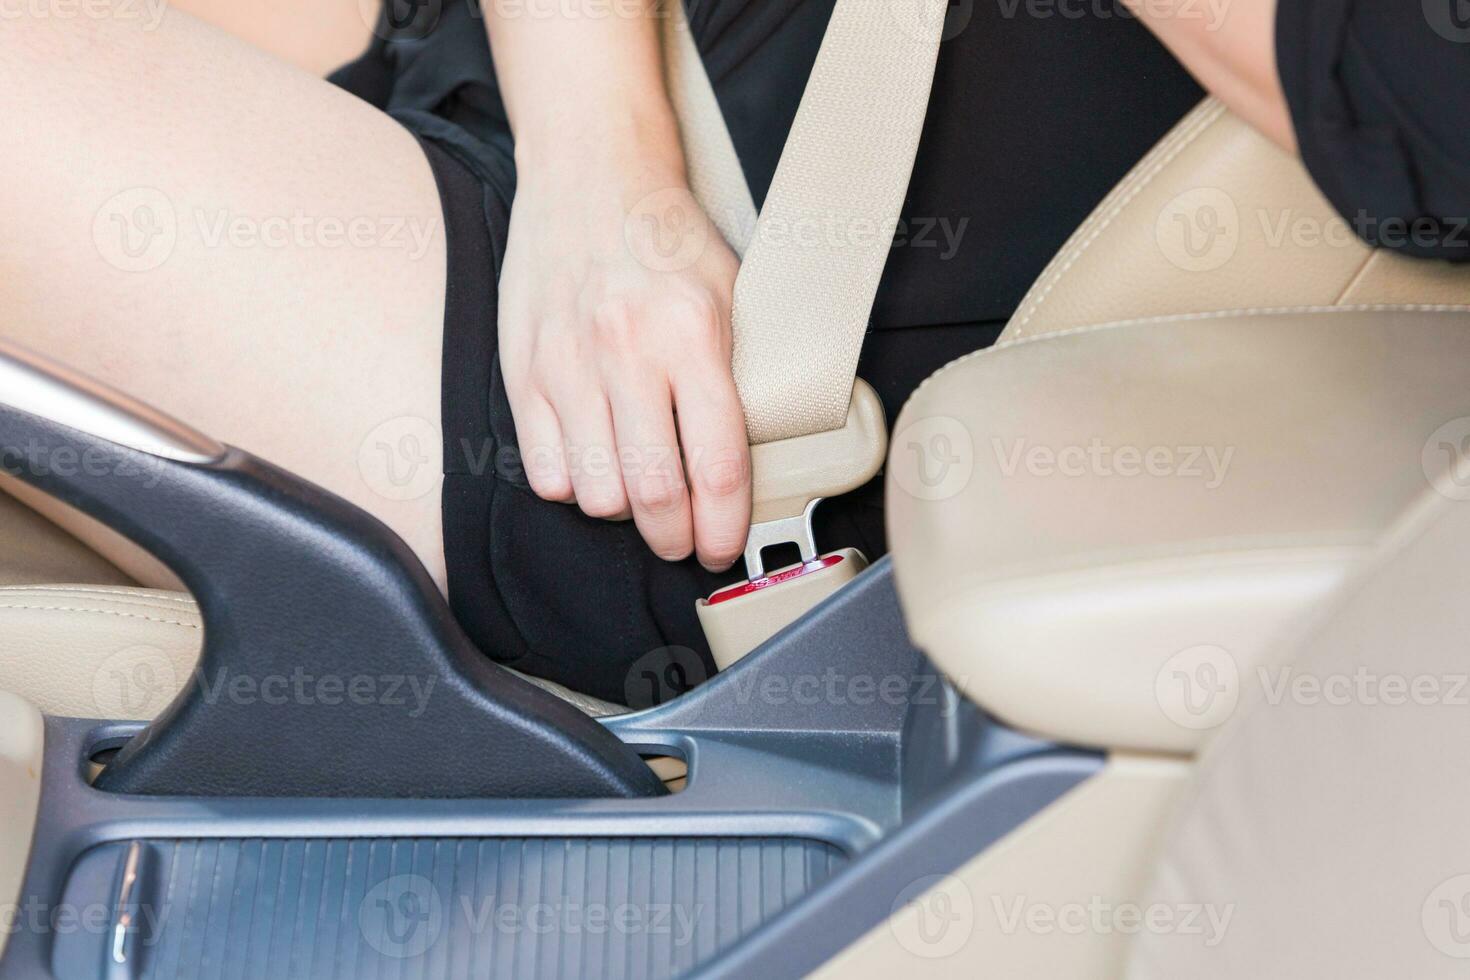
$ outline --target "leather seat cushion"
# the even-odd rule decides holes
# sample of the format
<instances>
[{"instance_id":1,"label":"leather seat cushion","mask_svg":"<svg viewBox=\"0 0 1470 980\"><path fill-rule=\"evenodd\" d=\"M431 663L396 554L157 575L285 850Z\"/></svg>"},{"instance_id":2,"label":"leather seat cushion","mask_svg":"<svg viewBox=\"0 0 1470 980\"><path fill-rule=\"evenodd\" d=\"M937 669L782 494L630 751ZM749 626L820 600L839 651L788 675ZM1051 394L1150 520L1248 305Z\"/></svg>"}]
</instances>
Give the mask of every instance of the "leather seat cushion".
<instances>
[{"instance_id":1,"label":"leather seat cushion","mask_svg":"<svg viewBox=\"0 0 1470 980\"><path fill-rule=\"evenodd\" d=\"M112 720L150 720L160 712L185 684L198 679L195 670L203 639L203 623L194 600L185 594L123 586L58 585L0 587L0 690L8 690L29 700L46 714ZM624 713L625 707L597 699L543 679L519 675L595 718Z\"/></svg>"},{"instance_id":2,"label":"leather seat cushion","mask_svg":"<svg viewBox=\"0 0 1470 980\"><path fill-rule=\"evenodd\" d=\"M0 586L28 585L40 582L62 582L97 585L120 586L132 584L127 576L104 558L46 518L0 490Z\"/></svg>"},{"instance_id":3,"label":"leather seat cushion","mask_svg":"<svg viewBox=\"0 0 1470 980\"><path fill-rule=\"evenodd\" d=\"M1151 885L1140 898L1142 908L1203 910L1226 928L1208 931L1143 930L1135 937L1128 977L1144 978L1334 977L1463 977L1470 952L1470 865L1465 852L1465 827L1470 824L1470 785L1463 760L1468 718L1465 641L1470 627L1470 503L1430 492L1423 505L1411 511L1361 577L1349 585L1295 649L1262 665L1271 682L1247 685L1231 723L1208 748L1166 834Z\"/></svg>"},{"instance_id":4,"label":"leather seat cushion","mask_svg":"<svg viewBox=\"0 0 1470 980\"><path fill-rule=\"evenodd\" d=\"M1219 723L1190 698L1188 681L1246 674L1268 643L1332 593L1446 460L1442 447L1470 437L1470 308L1436 310L1312 311L1256 316L1182 317L1100 326L1002 345L951 365L919 389L899 420L887 474L889 525L899 592L914 639L977 703L1017 727L1063 741L1106 748L1189 753L1205 741Z\"/></svg>"}]
</instances>

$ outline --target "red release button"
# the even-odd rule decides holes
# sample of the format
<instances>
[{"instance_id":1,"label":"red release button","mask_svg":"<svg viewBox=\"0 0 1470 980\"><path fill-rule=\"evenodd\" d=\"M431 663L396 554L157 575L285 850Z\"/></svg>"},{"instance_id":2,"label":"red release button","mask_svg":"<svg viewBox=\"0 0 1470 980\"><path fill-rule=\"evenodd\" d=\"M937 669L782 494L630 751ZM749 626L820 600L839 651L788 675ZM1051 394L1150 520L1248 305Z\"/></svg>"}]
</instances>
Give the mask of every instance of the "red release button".
<instances>
[{"instance_id":1,"label":"red release button","mask_svg":"<svg viewBox=\"0 0 1470 980\"><path fill-rule=\"evenodd\" d=\"M762 578L729 586L711 595L707 601L710 606L747 596L839 564L844 560L844 555L836 554L822 557Z\"/></svg>"}]
</instances>

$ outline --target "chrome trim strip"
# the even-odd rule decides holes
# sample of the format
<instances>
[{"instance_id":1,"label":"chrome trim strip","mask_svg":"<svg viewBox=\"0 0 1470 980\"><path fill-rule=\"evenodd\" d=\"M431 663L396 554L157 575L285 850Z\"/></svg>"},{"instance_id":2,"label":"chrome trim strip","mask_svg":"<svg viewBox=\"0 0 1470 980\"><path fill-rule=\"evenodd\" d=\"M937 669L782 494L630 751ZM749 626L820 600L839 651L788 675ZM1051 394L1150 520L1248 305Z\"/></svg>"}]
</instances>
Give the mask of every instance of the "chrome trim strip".
<instances>
[{"instance_id":1,"label":"chrome trim strip","mask_svg":"<svg viewBox=\"0 0 1470 980\"><path fill-rule=\"evenodd\" d=\"M142 847L141 841L133 841L127 853L119 891L115 899L115 918L111 957L114 964L126 967L129 963L128 936L137 927L133 919L137 902L133 894L138 882Z\"/></svg>"},{"instance_id":2,"label":"chrome trim strip","mask_svg":"<svg viewBox=\"0 0 1470 980\"><path fill-rule=\"evenodd\" d=\"M150 455L188 463L207 464L219 461L225 454L225 446L176 420L132 398L50 360L0 338L0 404Z\"/></svg>"}]
</instances>

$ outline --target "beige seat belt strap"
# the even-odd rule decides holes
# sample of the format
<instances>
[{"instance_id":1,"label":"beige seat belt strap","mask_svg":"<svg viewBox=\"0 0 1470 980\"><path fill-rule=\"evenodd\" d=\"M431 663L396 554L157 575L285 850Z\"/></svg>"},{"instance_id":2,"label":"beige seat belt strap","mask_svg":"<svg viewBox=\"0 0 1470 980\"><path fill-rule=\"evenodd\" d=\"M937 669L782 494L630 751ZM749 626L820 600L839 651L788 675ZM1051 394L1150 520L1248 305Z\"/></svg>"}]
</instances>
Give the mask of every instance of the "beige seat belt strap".
<instances>
[{"instance_id":1,"label":"beige seat belt strap","mask_svg":"<svg viewBox=\"0 0 1470 980\"><path fill-rule=\"evenodd\" d=\"M805 570L828 580L806 586L806 598L765 602L768 607L790 606L753 624L752 617L718 595L700 604L699 614L721 668L730 664L862 567L860 554L819 558L811 526L812 510L820 499L857 489L879 471L887 451L882 406L872 388L856 379L857 365L877 290L900 216L926 114L949 0L837 0L763 208L757 217L737 156L679 0L665 0L665 67L671 99L680 121L692 191L743 262L735 285L733 371L744 409L752 451L754 506L745 559L752 585L767 580L761 551L772 544L797 543ZM795 597L795 582L780 588Z\"/></svg>"},{"instance_id":2,"label":"beige seat belt strap","mask_svg":"<svg viewBox=\"0 0 1470 980\"><path fill-rule=\"evenodd\" d=\"M929 100L948 0L838 0L735 284L733 369L745 409L751 444L756 445L841 428L847 420L859 355L910 177Z\"/></svg>"},{"instance_id":3,"label":"beige seat belt strap","mask_svg":"<svg viewBox=\"0 0 1470 980\"><path fill-rule=\"evenodd\" d=\"M948 0L837 0L771 186L758 220L732 143L679 1L667 0L665 50L669 89L682 129L693 192L743 261L735 289L733 366L752 446L839 428L847 421L858 358L913 166L927 108Z\"/></svg>"},{"instance_id":4,"label":"beige seat belt strap","mask_svg":"<svg viewBox=\"0 0 1470 980\"><path fill-rule=\"evenodd\" d=\"M688 23L682 0L661 0L658 9L662 24L665 80L670 99L678 119L692 193L737 255L743 256L756 224L757 212L735 149Z\"/></svg>"}]
</instances>

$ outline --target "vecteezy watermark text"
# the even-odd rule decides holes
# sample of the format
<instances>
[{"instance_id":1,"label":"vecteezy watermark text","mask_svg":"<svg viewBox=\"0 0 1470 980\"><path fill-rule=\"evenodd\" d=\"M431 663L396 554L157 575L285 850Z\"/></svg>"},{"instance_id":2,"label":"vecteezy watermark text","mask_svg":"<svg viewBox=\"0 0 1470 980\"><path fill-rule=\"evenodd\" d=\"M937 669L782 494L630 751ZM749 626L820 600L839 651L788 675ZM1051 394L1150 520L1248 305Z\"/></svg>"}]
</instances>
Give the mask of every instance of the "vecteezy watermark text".
<instances>
[{"instance_id":1,"label":"vecteezy watermark text","mask_svg":"<svg viewBox=\"0 0 1470 980\"><path fill-rule=\"evenodd\" d=\"M169 463L161 458L142 453L120 456L112 449L96 446L79 449L70 445L48 446L33 439L13 447L0 449L0 472L22 479L28 476L69 478L82 477L100 478L105 477L138 481L143 487L151 489L157 486L168 469Z\"/></svg>"},{"instance_id":2,"label":"vecteezy watermark text","mask_svg":"<svg viewBox=\"0 0 1470 980\"><path fill-rule=\"evenodd\" d=\"M996 436L991 442L998 465L1003 476L1012 477L1023 471L1033 477L1166 478L1200 480L1207 489L1217 489L1226 479L1236 448L1198 445L1111 446L1096 436L1085 445L1050 446L1032 443L1023 438L1008 441Z\"/></svg>"},{"instance_id":3,"label":"vecteezy watermark text","mask_svg":"<svg viewBox=\"0 0 1470 980\"><path fill-rule=\"evenodd\" d=\"M144 31L157 30L169 8L169 0L0 0L0 22L11 21L27 18L38 20L71 21L80 20L140 23Z\"/></svg>"}]
</instances>

